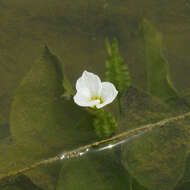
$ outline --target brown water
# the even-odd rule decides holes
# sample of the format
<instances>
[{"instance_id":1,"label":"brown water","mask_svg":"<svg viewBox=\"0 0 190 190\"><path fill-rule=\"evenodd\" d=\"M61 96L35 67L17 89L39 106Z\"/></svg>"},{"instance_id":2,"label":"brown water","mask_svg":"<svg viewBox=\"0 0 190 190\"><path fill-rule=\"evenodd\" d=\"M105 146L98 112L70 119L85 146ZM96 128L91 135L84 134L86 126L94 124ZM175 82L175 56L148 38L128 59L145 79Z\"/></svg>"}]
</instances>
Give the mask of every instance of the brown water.
<instances>
[{"instance_id":1,"label":"brown water","mask_svg":"<svg viewBox=\"0 0 190 190\"><path fill-rule=\"evenodd\" d=\"M105 37L110 39L114 37L118 38L121 55L128 64L132 79L132 85L145 90L146 73L143 59L142 42L138 34L138 29L142 19L145 18L162 34L163 42L162 46L165 57L168 61L172 81L180 93L184 91L188 93L190 86L189 76L190 72L190 0L161 0L157 1L151 0L142 1L138 0L98 0L94 1L90 0L35 0L31 1L15 0L0 0L0 109L0 148L2 168L0 166L0 177L5 176L8 172L24 168L37 161L58 155L63 151L98 140L94 135L82 128L82 133L73 132L69 129L62 145L44 143L41 149L46 149L49 145L52 151L40 154L33 158L38 143L32 148L27 147L27 134L15 147L14 143L17 136L10 131L10 110L18 85L34 63L41 55L45 44L64 62L65 71L73 85L82 72L86 70L96 73L103 78L105 69L105 62L107 55L105 44ZM72 160L58 162L32 170L13 180L0 183L0 190L21 190L25 189L32 190L62 190L89 190L113 190L117 189L142 190L146 189L155 190L185 190L190 189L190 171L187 163L190 144L188 138L190 134L188 129L189 123L185 121L178 126L184 126L180 130L176 127L172 132L167 127L165 132L156 131L145 139L147 134L134 140L125 142L126 147L123 152L120 147L107 151L93 151L83 157ZM190 110L185 107L168 114L170 109L159 100L140 93L131 91L128 96L131 101L131 110L126 114L126 118L130 117L126 127L121 127L121 132L143 124L150 123ZM66 117L74 117L70 108ZM45 142L46 134L40 139ZM26 143L24 151L21 146ZM164 134L170 135L165 138Z\"/></svg>"}]
</instances>

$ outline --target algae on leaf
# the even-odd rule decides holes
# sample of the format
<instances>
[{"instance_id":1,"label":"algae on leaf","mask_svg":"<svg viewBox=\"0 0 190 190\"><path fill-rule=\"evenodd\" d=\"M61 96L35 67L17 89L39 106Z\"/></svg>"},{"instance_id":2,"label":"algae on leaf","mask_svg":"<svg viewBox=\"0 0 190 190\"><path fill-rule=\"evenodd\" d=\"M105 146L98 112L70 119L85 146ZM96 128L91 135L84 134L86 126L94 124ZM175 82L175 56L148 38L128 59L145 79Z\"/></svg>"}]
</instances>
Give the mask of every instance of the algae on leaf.
<instances>
[{"instance_id":1,"label":"algae on leaf","mask_svg":"<svg viewBox=\"0 0 190 190\"><path fill-rule=\"evenodd\" d=\"M32 181L30 179L23 175L19 175L21 176L14 177L10 179L4 179L0 180L0 189L3 190L44 190L32 183Z\"/></svg>"},{"instance_id":2,"label":"algae on leaf","mask_svg":"<svg viewBox=\"0 0 190 190\"><path fill-rule=\"evenodd\" d=\"M61 63L59 59L48 50L46 47L44 53L40 60L34 64L29 72L23 80L20 85L18 89L14 100L12 105L11 116L11 134L15 137L16 141L24 143L24 146L35 147L34 152L31 153L32 155L37 154L41 157L40 155L44 152L49 152L53 155L64 148L64 145L70 145L74 140L79 139L82 141L88 141L89 137L82 140L82 138L77 136L84 130L76 129L75 125L79 122L80 118L84 116L85 118L87 113L76 106L72 101L67 101L60 97L64 91L62 84L63 75L61 69Z\"/></svg>"},{"instance_id":3,"label":"algae on leaf","mask_svg":"<svg viewBox=\"0 0 190 190\"><path fill-rule=\"evenodd\" d=\"M118 157L114 156L113 149L108 152L99 152L101 153L96 152L91 154L91 153L86 156L69 161L65 161L63 164L59 179L58 181L57 190L85 190L116 190L114 189L124 190L128 189L129 185L128 176L126 172L122 166L118 161Z\"/></svg>"},{"instance_id":4,"label":"algae on leaf","mask_svg":"<svg viewBox=\"0 0 190 190\"><path fill-rule=\"evenodd\" d=\"M151 93L152 95L157 96L163 99L174 98L178 96L177 91L172 83L170 76L168 63L166 59L164 57L162 50L162 37L160 33L156 31L156 29L145 19L144 19L140 27L140 31L142 34L144 40L145 56L145 63L147 78L147 91Z\"/></svg>"},{"instance_id":5,"label":"algae on leaf","mask_svg":"<svg viewBox=\"0 0 190 190\"><path fill-rule=\"evenodd\" d=\"M190 152L189 152L187 157L186 158L186 166L183 177L181 179L174 190L189 190L190 184L190 154L189 154Z\"/></svg>"},{"instance_id":6,"label":"algae on leaf","mask_svg":"<svg viewBox=\"0 0 190 190\"><path fill-rule=\"evenodd\" d=\"M64 113L65 106L70 107L60 97L63 92L62 83L62 74L59 68L61 64L59 60L55 56L51 54L47 47L45 47L43 55L39 61L34 64L29 72L22 81L17 91L12 105L11 112L10 120L11 126L11 132L14 137L16 141L22 143L26 148L26 146L32 150L25 153L29 153L33 157L39 155L39 159L43 153L52 150L56 151L56 144L61 144L63 140L64 134L63 128L64 124L69 124L69 119Z\"/></svg>"},{"instance_id":7,"label":"algae on leaf","mask_svg":"<svg viewBox=\"0 0 190 190\"><path fill-rule=\"evenodd\" d=\"M125 169L122 165L120 161L120 149L108 149L110 150L98 151L93 151L76 159L70 160L65 160L62 166L56 190L71 190L69 189L76 190L117 190L115 189L122 190L127 190L125 189L134 190L148 190L137 182Z\"/></svg>"},{"instance_id":8,"label":"algae on leaf","mask_svg":"<svg viewBox=\"0 0 190 190\"><path fill-rule=\"evenodd\" d=\"M186 118L185 120L176 121L159 128L155 128L145 133L140 134L131 139L127 143L122 145L122 162L130 174L141 184L147 188L153 190L173 190L176 185L183 175L185 167L185 160L187 155L190 150L190 119ZM159 99L152 96L131 87L123 100L123 104L125 105L125 113L121 122L120 130L124 131L132 129L132 128L156 122L184 112L184 107L180 108L171 107L164 103Z\"/></svg>"},{"instance_id":9,"label":"algae on leaf","mask_svg":"<svg viewBox=\"0 0 190 190\"><path fill-rule=\"evenodd\" d=\"M40 160L54 156L67 149L71 149L75 146L83 145L90 142L91 140L96 139L92 127L92 117L86 112L77 106L70 100L65 100L61 97L64 92L62 81L64 77L62 70L62 62L54 55L50 51L46 46L43 53L43 54L39 61L35 62L32 66L29 72L25 76L17 90L11 109L10 123L11 125L11 133L14 140L11 145L3 145L0 150L3 152L4 156L0 158L1 165L0 168L0 177L5 176L8 172L24 168ZM37 174L33 171L26 173L30 178L35 180L35 182L42 186L46 183L46 189L50 190L54 188L51 183L54 183L56 179L53 169L45 173L43 168L39 168L39 170L36 170ZM78 125L81 121L84 125ZM57 170L57 176L59 171L59 166ZM35 179L38 175L38 180Z\"/></svg>"}]
</instances>

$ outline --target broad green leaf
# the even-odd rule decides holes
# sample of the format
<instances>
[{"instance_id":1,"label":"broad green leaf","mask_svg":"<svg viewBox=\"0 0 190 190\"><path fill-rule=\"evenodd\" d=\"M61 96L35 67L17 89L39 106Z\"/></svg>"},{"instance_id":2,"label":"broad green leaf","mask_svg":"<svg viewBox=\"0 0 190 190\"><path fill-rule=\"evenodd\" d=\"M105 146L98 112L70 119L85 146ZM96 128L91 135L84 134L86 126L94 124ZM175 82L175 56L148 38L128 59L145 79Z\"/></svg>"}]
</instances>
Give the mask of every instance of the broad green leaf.
<instances>
[{"instance_id":1,"label":"broad green leaf","mask_svg":"<svg viewBox=\"0 0 190 190\"><path fill-rule=\"evenodd\" d=\"M153 129L143 134L138 135L130 139L127 143L122 146L122 160L123 164L132 176L141 184L151 190L172 190L180 179L184 172L186 156L190 150L190 119L186 119L181 121L176 121L165 126ZM127 95L123 100L126 110L120 125L120 130L129 130L135 127L156 122L169 117L185 112L183 111L189 109L187 105L180 104L180 106L172 107L168 106L160 100L136 89L130 88L128 91Z\"/></svg>"},{"instance_id":2,"label":"broad green leaf","mask_svg":"<svg viewBox=\"0 0 190 190\"><path fill-rule=\"evenodd\" d=\"M71 149L77 146L88 143L90 140L94 139L94 135L92 125L92 119L87 112L83 111L78 106L74 104L72 100L68 101L63 99L61 96L64 92L62 85L63 75L61 67L63 67L59 59L49 51L50 50L46 47L40 60L33 64L30 70L25 76L17 90L16 95L12 104L10 120L11 126L11 131L14 141L12 141L10 146L8 143L2 144L0 150L3 156L0 159L1 164L0 169L0 177L4 177L8 172L24 168L37 161L56 155L65 150ZM43 178L43 176L40 177L39 171L38 170L39 184ZM42 176L47 173L42 171ZM35 171L32 176L35 178ZM51 176L51 173L46 172ZM31 171L30 176L32 178ZM55 178L57 177L53 174ZM50 180L46 182L49 183Z\"/></svg>"},{"instance_id":3,"label":"broad green leaf","mask_svg":"<svg viewBox=\"0 0 190 190\"><path fill-rule=\"evenodd\" d=\"M120 156L120 151L116 149L114 150L109 150L102 152L95 151L72 160L63 160L63 163L58 182L56 190L71 190L69 189L76 190L89 190L87 189L96 190L116 190L114 189L125 190L127 189L132 190L148 190L141 185L131 176L129 174L123 167L119 160Z\"/></svg>"},{"instance_id":4,"label":"broad green leaf","mask_svg":"<svg viewBox=\"0 0 190 190\"><path fill-rule=\"evenodd\" d=\"M157 96L163 99L174 98L178 96L175 88L170 78L169 68L167 60L164 57L162 50L162 37L160 33L156 31L156 30L145 18L142 23L140 28L144 41L145 60L147 76L147 91L151 93L152 95Z\"/></svg>"},{"instance_id":5,"label":"broad green leaf","mask_svg":"<svg viewBox=\"0 0 190 190\"><path fill-rule=\"evenodd\" d=\"M19 72L11 72L12 67L16 67L7 62L4 62L3 64L1 54L0 52L0 108L1 106L0 113L0 128L6 124L8 128L9 117L11 101L13 97L14 87L16 84L13 85L12 82L16 80L17 75L19 75L20 70L17 71Z\"/></svg>"},{"instance_id":6,"label":"broad green leaf","mask_svg":"<svg viewBox=\"0 0 190 190\"><path fill-rule=\"evenodd\" d=\"M0 141L5 138L9 136L10 136L9 124L0 124Z\"/></svg>"},{"instance_id":7,"label":"broad green leaf","mask_svg":"<svg viewBox=\"0 0 190 190\"><path fill-rule=\"evenodd\" d=\"M187 181L183 183L176 187L175 190L189 190L190 188L190 181Z\"/></svg>"},{"instance_id":8,"label":"broad green leaf","mask_svg":"<svg viewBox=\"0 0 190 190\"><path fill-rule=\"evenodd\" d=\"M9 179L4 179L0 180L0 189L3 190L44 190L40 188L34 184L32 182L30 179L23 175L22 175Z\"/></svg>"},{"instance_id":9,"label":"broad green leaf","mask_svg":"<svg viewBox=\"0 0 190 190\"><path fill-rule=\"evenodd\" d=\"M189 153L186 159L186 167L182 178L177 185L175 189L176 190L189 190L190 188L190 155Z\"/></svg>"},{"instance_id":10,"label":"broad green leaf","mask_svg":"<svg viewBox=\"0 0 190 190\"><path fill-rule=\"evenodd\" d=\"M104 190L116 190L114 189L124 190L128 189L129 185L128 176L121 164L117 161L116 156L114 159L113 156L113 152L111 153L106 153L106 154L102 152L100 153L96 152L91 155L86 156L69 161L64 162L63 165L58 182L57 189L58 190L63 190L61 189L68 190Z\"/></svg>"}]
</instances>

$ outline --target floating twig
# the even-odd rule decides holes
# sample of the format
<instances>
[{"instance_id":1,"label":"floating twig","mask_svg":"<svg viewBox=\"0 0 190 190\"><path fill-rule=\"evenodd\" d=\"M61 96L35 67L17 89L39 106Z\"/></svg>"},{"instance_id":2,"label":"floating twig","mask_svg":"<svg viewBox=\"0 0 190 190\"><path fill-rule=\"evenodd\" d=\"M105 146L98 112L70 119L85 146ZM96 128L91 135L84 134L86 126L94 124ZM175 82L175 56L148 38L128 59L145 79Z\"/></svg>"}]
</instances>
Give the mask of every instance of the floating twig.
<instances>
[{"instance_id":1,"label":"floating twig","mask_svg":"<svg viewBox=\"0 0 190 190\"><path fill-rule=\"evenodd\" d=\"M64 152L62 155L57 156L44 160L37 162L29 166L19 170L10 172L2 178L7 178L24 173L28 171L38 167L42 165L50 164L57 161L61 160L65 158L74 158L80 156L82 152L83 153L86 152L91 149L96 148L101 145L103 145L107 143L112 142L116 140L121 140L128 137L147 131L151 130L156 127L161 127L168 123L169 123L183 119L190 116L190 112L180 115L162 120L158 122L145 125L141 126L141 127L130 130L119 134L109 138L102 140L83 146L77 148L71 151Z\"/></svg>"}]
</instances>

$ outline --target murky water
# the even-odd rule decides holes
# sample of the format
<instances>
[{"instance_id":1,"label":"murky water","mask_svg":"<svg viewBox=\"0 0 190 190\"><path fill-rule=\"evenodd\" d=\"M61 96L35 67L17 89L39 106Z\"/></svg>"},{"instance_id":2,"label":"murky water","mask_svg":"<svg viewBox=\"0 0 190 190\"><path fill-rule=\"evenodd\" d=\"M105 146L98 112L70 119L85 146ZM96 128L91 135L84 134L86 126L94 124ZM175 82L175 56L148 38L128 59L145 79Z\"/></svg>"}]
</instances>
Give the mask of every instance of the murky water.
<instances>
[{"instance_id":1,"label":"murky water","mask_svg":"<svg viewBox=\"0 0 190 190\"><path fill-rule=\"evenodd\" d=\"M105 42L106 38L110 39L117 38L121 55L128 66L132 81L132 86L121 100L125 113L121 116L117 115L116 102L109 108L119 121L119 126L115 135L133 130L145 125L186 113L190 111L190 82L189 78L190 70L190 0L161 0L157 1L151 0L142 1L138 0L98 0L94 1L90 0L35 0L31 1L15 0L0 0L0 138L0 189L5 190L93 190L181 190L190 190L190 167L189 163L190 141L190 127L189 117L159 126L141 133L133 133L126 137L105 143L100 146L85 147L74 154L64 154L81 146L85 146L100 140L94 133L91 127L92 122L87 113L82 111L70 101L63 101L61 85L56 82L59 78L53 68L47 68L40 65L39 61L45 45L64 63L64 71L73 86L80 75L85 70L98 74L103 80L105 73L105 62L108 57ZM170 81L179 95L171 100L164 100L170 93ZM45 163L48 158L55 158L54 162L39 164L40 160ZM34 168L24 172L20 170L32 167ZM145 23L150 23L150 27L145 28ZM19 175L11 175L15 172L19 172ZM8 174L12 177L4 179ZM167 85L161 80L168 81ZM162 62L164 56L166 62ZM170 80L167 79L170 73Z\"/></svg>"}]
</instances>

